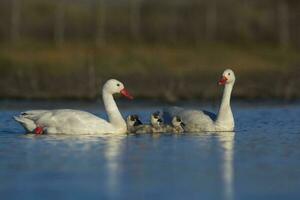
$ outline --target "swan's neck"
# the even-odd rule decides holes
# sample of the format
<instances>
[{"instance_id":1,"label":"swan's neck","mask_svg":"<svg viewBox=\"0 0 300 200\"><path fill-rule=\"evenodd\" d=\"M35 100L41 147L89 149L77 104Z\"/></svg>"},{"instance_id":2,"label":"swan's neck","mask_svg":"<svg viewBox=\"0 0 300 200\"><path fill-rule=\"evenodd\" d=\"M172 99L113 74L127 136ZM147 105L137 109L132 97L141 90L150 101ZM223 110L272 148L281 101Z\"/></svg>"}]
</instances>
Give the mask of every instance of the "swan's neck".
<instances>
[{"instance_id":1,"label":"swan's neck","mask_svg":"<svg viewBox=\"0 0 300 200\"><path fill-rule=\"evenodd\" d=\"M113 126L117 128L121 128L121 129L125 127L125 129L127 128L126 123L122 116L120 112L112 95L104 90L103 89L102 97L103 95L103 100L106 112L108 116L109 121Z\"/></svg>"},{"instance_id":2,"label":"swan's neck","mask_svg":"<svg viewBox=\"0 0 300 200\"><path fill-rule=\"evenodd\" d=\"M226 84L224 89L223 94L222 100L217 118L215 122L216 126L216 129L232 131L234 128L234 120L230 104L231 94L233 87L234 84L232 83L228 83L230 84Z\"/></svg>"}]
</instances>

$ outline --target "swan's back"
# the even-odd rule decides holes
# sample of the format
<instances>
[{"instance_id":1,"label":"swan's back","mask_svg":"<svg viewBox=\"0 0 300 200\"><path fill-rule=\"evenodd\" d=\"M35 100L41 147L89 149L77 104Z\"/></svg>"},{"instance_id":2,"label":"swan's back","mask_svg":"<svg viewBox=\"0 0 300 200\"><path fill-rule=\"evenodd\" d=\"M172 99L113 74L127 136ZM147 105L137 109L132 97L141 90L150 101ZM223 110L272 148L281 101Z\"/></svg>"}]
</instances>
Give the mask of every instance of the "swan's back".
<instances>
[{"instance_id":1,"label":"swan's back","mask_svg":"<svg viewBox=\"0 0 300 200\"><path fill-rule=\"evenodd\" d=\"M74 134L75 133L81 134L82 133L108 133L108 130L112 130L113 128L111 124L104 120L90 113L84 111L76 110L62 109L64 110L53 110L51 113L47 114L39 120L41 123L48 127L55 127L56 129L57 130L52 130L57 132ZM52 132L51 130L48 131Z\"/></svg>"},{"instance_id":2,"label":"swan's back","mask_svg":"<svg viewBox=\"0 0 300 200\"><path fill-rule=\"evenodd\" d=\"M84 111L67 109L59 109L57 110L53 110L31 111L27 111L21 114L20 118L21 117L32 120L34 123L39 125L45 128L45 132L49 134L55 134L59 133L70 134L81 134L83 133L88 134L103 133L107 133L113 129L112 125L106 121L90 113Z\"/></svg>"},{"instance_id":3,"label":"swan's back","mask_svg":"<svg viewBox=\"0 0 300 200\"><path fill-rule=\"evenodd\" d=\"M214 123L212 119L202 111L192 110L185 110L178 113L178 114L182 119L182 120L186 125L185 130L187 131L194 132L209 131L207 130L213 131L214 129Z\"/></svg>"},{"instance_id":4,"label":"swan's back","mask_svg":"<svg viewBox=\"0 0 300 200\"><path fill-rule=\"evenodd\" d=\"M186 125L185 127L185 131L190 132L213 131L215 130L213 118L217 117L216 116L215 114L205 111L191 110L186 110L182 108L178 107L174 107L164 111L164 116L165 114L167 119L172 116L179 116Z\"/></svg>"}]
</instances>

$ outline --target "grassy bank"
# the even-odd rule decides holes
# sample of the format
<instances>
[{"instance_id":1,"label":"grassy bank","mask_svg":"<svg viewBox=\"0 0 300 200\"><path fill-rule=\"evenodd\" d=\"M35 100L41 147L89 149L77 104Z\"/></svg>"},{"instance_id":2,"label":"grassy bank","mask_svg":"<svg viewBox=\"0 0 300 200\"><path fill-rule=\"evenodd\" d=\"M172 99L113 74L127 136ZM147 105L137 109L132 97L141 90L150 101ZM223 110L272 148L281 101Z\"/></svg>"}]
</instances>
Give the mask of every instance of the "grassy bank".
<instances>
[{"instance_id":1,"label":"grassy bank","mask_svg":"<svg viewBox=\"0 0 300 200\"><path fill-rule=\"evenodd\" d=\"M145 98L157 98L171 101L182 99L200 98L205 99L215 99L219 97L221 91L216 85L217 80L224 69L230 67L236 72L238 78L234 92L235 97L248 99L261 98L274 98L291 99L300 98L299 81L300 58L298 50L280 50L274 47L259 45L251 45L239 46L224 44L203 44L195 46L187 45L168 46L144 44L108 44L100 49L88 44L71 44L58 48L43 44L34 44L28 43L13 47L5 44L0 48L0 97L5 98L94 98L101 92L99 86L108 78L118 78L124 82L136 97Z\"/></svg>"}]
</instances>

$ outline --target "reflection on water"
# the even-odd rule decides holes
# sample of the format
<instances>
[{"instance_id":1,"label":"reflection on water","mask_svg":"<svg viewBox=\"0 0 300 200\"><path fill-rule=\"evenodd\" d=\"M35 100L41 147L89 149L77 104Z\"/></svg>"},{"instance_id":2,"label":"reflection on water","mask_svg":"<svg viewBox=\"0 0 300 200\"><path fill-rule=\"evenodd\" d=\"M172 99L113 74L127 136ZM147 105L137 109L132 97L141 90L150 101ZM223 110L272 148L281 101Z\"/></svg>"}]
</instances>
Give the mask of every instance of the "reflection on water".
<instances>
[{"instance_id":1,"label":"reflection on water","mask_svg":"<svg viewBox=\"0 0 300 200\"><path fill-rule=\"evenodd\" d=\"M218 133L218 137L217 137L220 143L221 149L223 150L222 161L221 160L222 164L221 163L222 169L222 174L224 190L224 199L229 200L233 200L234 198L234 184L233 186L234 180L234 171L233 167L234 157L234 140L235 132L220 132L222 133Z\"/></svg>"},{"instance_id":2,"label":"reflection on water","mask_svg":"<svg viewBox=\"0 0 300 200\"><path fill-rule=\"evenodd\" d=\"M119 136L111 137L107 138L105 147L104 151L104 155L106 159L106 165L108 176L107 184L108 192L108 196L113 199L115 199L120 193L119 188L122 187L118 184L120 184L119 175L120 168L122 167L119 161L124 147L124 141L127 136L125 135L117 135Z\"/></svg>"}]
</instances>

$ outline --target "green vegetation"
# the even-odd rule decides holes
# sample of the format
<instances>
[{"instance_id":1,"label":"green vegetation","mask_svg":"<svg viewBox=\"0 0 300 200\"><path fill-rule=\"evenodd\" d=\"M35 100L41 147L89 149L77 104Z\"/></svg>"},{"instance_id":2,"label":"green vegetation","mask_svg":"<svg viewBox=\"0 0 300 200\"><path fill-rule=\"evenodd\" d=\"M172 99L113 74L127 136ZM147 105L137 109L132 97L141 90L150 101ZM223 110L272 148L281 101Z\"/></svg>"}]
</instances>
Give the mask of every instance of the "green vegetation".
<instances>
[{"instance_id":1,"label":"green vegetation","mask_svg":"<svg viewBox=\"0 0 300 200\"><path fill-rule=\"evenodd\" d=\"M300 74L299 70L300 60L299 53L295 50L282 50L266 46L245 46L208 43L195 47L185 45L169 46L125 43L111 44L101 48L96 48L86 44L76 44L64 45L61 49L53 46L32 43L35 45L24 44L16 47L4 46L0 49L0 60L1 80L0 93L1 97L26 98L94 98L99 92L99 87L106 79L113 77L121 79L137 97L154 98L169 100L195 98L214 99L220 95L220 89L216 86L216 82L223 70L229 67L235 70L238 78L234 95L241 98L280 98L291 99L300 97L298 78Z\"/></svg>"}]
</instances>

